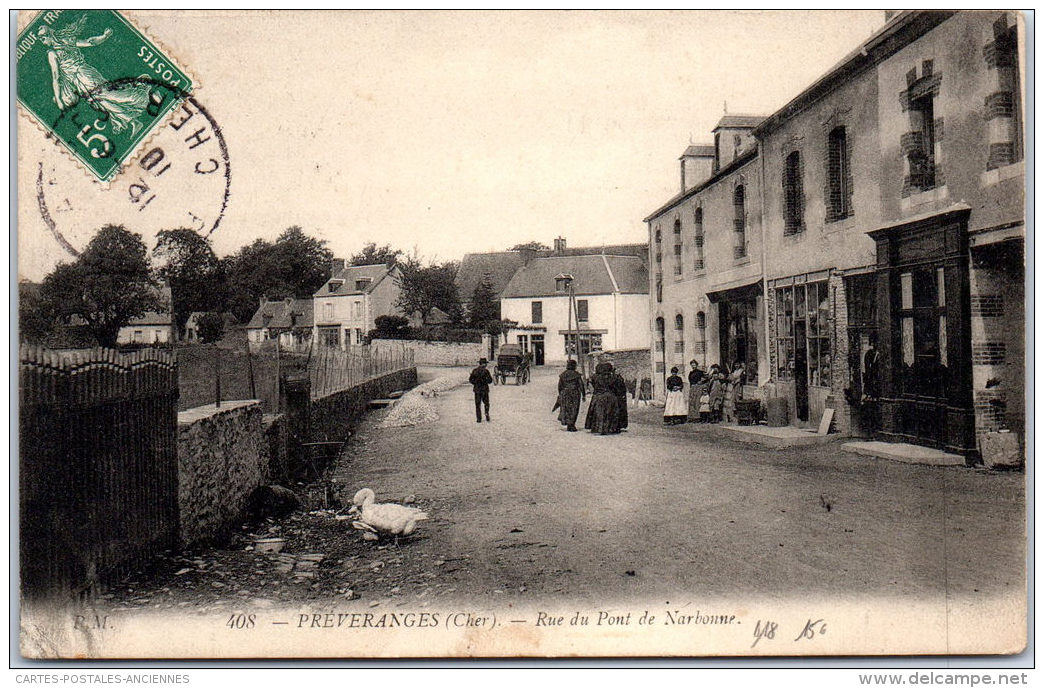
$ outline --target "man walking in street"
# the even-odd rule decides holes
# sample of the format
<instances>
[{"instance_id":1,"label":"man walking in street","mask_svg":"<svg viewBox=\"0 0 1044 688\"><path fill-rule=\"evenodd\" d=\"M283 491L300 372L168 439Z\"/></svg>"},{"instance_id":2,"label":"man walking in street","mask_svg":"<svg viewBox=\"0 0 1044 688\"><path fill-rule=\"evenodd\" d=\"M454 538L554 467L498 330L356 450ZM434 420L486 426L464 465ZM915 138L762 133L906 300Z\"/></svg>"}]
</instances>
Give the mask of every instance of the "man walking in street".
<instances>
[{"instance_id":1,"label":"man walking in street","mask_svg":"<svg viewBox=\"0 0 1044 688\"><path fill-rule=\"evenodd\" d=\"M475 402L476 422L482 423L482 407L484 404L485 417L486 421L490 423L490 416L489 411L490 407L489 390L489 385L493 382L493 378L486 367L488 362L486 358L481 358L477 367L473 369L469 377L469 382L473 385L473 389Z\"/></svg>"}]
</instances>

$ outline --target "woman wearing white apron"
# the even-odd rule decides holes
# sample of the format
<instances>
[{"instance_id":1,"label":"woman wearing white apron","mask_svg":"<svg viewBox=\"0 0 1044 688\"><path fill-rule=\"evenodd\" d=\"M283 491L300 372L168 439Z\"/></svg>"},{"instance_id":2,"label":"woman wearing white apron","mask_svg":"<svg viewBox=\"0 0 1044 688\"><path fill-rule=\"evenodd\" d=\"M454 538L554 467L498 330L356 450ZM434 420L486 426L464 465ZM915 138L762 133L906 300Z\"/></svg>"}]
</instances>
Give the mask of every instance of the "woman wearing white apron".
<instances>
[{"instance_id":1,"label":"woman wearing white apron","mask_svg":"<svg viewBox=\"0 0 1044 688\"><path fill-rule=\"evenodd\" d=\"M664 412L664 424L684 424L687 418L688 406L683 392L684 384L682 379L678 374L678 367L672 367L671 376L667 378L666 383L667 396Z\"/></svg>"}]
</instances>

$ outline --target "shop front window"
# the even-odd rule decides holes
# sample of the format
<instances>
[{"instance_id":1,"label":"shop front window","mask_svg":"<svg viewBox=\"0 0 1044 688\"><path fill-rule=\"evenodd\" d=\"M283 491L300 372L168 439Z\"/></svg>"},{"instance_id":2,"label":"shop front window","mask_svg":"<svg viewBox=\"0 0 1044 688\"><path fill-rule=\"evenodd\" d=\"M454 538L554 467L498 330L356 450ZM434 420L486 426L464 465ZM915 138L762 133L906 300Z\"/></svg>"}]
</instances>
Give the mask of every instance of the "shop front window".
<instances>
[{"instance_id":1,"label":"shop front window","mask_svg":"<svg viewBox=\"0 0 1044 688\"><path fill-rule=\"evenodd\" d=\"M578 356L577 344L579 335L579 355L584 356L598 350L602 349L602 334L589 334L585 333L580 335L572 334L565 334L565 348L568 356Z\"/></svg>"},{"instance_id":2,"label":"shop front window","mask_svg":"<svg viewBox=\"0 0 1044 688\"><path fill-rule=\"evenodd\" d=\"M900 389L905 396L938 398L944 397L948 371L945 299L946 295L944 269L940 267L922 266L900 274L900 305L899 312L902 359L902 373L900 377Z\"/></svg>"},{"instance_id":3,"label":"shop front window","mask_svg":"<svg viewBox=\"0 0 1044 688\"><path fill-rule=\"evenodd\" d=\"M720 302L719 325L721 348L721 361L731 370L738 360L743 363L746 376L747 384L758 384L758 358L757 335L759 328L759 321L757 315L757 300L753 297L738 300Z\"/></svg>"},{"instance_id":4,"label":"shop front window","mask_svg":"<svg viewBox=\"0 0 1044 688\"><path fill-rule=\"evenodd\" d=\"M777 378L781 380L793 380L800 372L808 384L815 386L830 386L832 381L832 352L830 328L829 294L826 281L820 281L775 288L776 310L776 326ZM796 370L799 360L798 352L804 352L804 368L800 371Z\"/></svg>"}]
</instances>

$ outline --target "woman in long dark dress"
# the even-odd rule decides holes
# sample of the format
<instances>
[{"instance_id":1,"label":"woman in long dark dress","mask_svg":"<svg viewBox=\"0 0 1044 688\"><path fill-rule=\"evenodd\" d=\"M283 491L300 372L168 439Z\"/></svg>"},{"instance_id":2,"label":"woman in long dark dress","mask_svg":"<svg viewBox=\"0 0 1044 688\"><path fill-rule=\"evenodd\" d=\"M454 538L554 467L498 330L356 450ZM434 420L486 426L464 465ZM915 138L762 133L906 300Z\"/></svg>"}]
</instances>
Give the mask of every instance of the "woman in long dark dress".
<instances>
[{"instance_id":1,"label":"woman in long dark dress","mask_svg":"<svg viewBox=\"0 0 1044 688\"><path fill-rule=\"evenodd\" d=\"M575 425L579 412L581 403L586 395L585 385L582 377L576 370L577 362L570 359L567 363L567 370L560 375L558 386L558 398L560 407L559 414L559 421L566 426L567 431L574 432L578 431Z\"/></svg>"},{"instance_id":2,"label":"woman in long dark dress","mask_svg":"<svg viewBox=\"0 0 1044 688\"><path fill-rule=\"evenodd\" d=\"M628 391L626 382L620 374L614 370L612 376L611 388L617 402L617 432L627 428L628 424L627 393Z\"/></svg>"},{"instance_id":3,"label":"woman in long dark dress","mask_svg":"<svg viewBox=\"0 0 1044 688\"><path fill-rule=\"evenodd\" d=\"M591 379L593 391L592 399L590 403L585 428L592 432L604 435L619 432L618 407L618 400L612 389L613 377L612 366L606 362L596 367L596 372Z\"/></svg>"},{"instance_id":4,"label":"woman in long dark dress","mask_svg":"<svg viewBox=\"0 0 1044 688\"><path fill-rule=\"evenodd\" d=\"M697 422L700 418L700 399L706 392L706 386L703 384L706 376L704 372L700 370L698 362L695 359L689 362L692 367L688 374L689 391L688 408L688 422Z\"/></svg>"}]
</instances>

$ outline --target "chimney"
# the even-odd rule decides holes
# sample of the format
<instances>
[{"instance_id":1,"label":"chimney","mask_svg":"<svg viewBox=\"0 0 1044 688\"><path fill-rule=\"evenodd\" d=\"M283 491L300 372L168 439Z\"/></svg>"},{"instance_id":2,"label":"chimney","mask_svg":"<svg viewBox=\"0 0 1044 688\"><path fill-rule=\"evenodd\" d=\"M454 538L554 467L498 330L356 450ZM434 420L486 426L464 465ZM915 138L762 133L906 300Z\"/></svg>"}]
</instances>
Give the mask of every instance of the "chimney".
<instances>
[{"instance_id":1,"label":"chimney","mask_svg":"<svg viewBox=\"0 0 1044 688\"><path fill-rule=\"evenodd\" d=\"M330 263L331 267L331 275L336 276L337 274L345 269L345 259L341 258L332 258Z\"/></svg>"},{"instance_id":2,"label":"chimney","mask_svg":"<svg viewBox=\"0 0 1044 688\"><path fill-rule=\"evenodd\" d=\"M554 240L554 253L557 255L561 255L565 252L566 246L566 240L564 237L560 236Z\"/></svg>"},{"instance_id":3,"label":"chimney","mask_svg":"<svg viewBox=\"0 0 1044 688\"><path fill-rule=\"evenodd\" d=\"M714 171L714 146L710 144L690 144L680 158L681 193L685 192L710 178Z\"/></svg>"},{"instance_id":4,"label":"chimney","mask_svg":"<svg viewBox=\"0 0 1044 688\"><path fill-rule=\"evenodd\" d=\"M523 261L523 265L528 265L535 258L537 254L537 250L533 248L522 248L518 250L522 257Z\"/></svg>"},{"instance_id":5,"label":"chimney","mask_svg":"<svg viewBox=\"0 0 1044 688\"><path fill-rule=\"evenodd\" d=\"M263 307L267 303L267 299L266 295L263 294L259 296L259 307Z\"/></svg>"}]
</instances>

